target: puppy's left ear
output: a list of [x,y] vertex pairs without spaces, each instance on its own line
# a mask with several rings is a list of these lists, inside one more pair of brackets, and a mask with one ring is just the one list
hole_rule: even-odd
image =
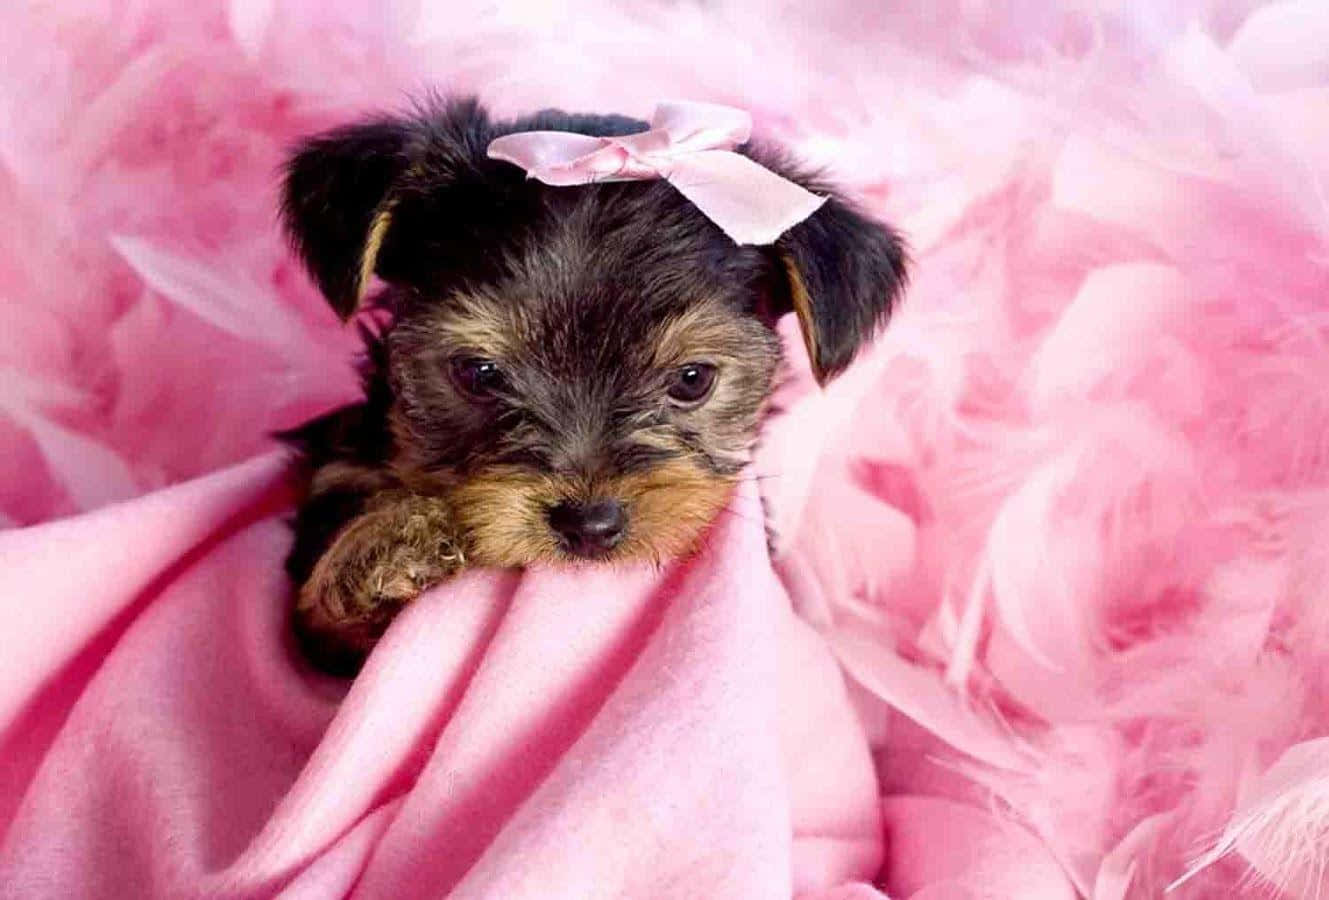
[[810,218],[793,227],[774,245],[780,271],[774,306],[777,313],[793,311],[798,317],[814,375],[821,384],[839,374],[885,323],[907,280],[907,256],[902,238],[892,228],[861,213],[848,202],[833,194]]

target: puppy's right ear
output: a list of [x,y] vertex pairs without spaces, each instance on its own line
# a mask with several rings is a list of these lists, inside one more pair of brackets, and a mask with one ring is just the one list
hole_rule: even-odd
[[393,184],[407,168],[411,125],[405,119],[383,118],[333,130],[303,141],[286,164],[281,209],[284,225],[294,247],[334,310],[345,320],[353,314],[374,271],[379,250],[390,222]]

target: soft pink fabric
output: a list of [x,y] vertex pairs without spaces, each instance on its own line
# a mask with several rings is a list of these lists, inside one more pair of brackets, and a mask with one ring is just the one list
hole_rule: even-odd
[[[1136,898],[1297,897],[1323,892],[1329,815],[1329,400],[1329,11],[1321,1],[1217,0],[983,3],[540,2],[239,0],[5,4],[0,33],[0,524],[25,527],[0,537],[0,885],[25,897],[269,894],[310,897],[456,891],[464,896],[627,894],[835,898]],[[752,111],[756,129],[843,178],[863,205],[905,229],[916,259],[912,288],[890,331],[840,380],[817,392],[786,322],[795,374],[764,437],[756,480],[778,538],[771,566],[756,523],[726,516],[705,558],[676,573],[476,575],[433,593],[403,619],[348,696],[298,673],[279,639],[287,504],[266,435],[351,395],[348,338],[285,250],[273,223],[275,172],[288,141],[424,86],[483,93],[502,114],[551,105],[646,114],[659,96],[688,96]]]
[[[755,491],[749,486],[700,559],[669,571],[473,574],[427,596],[400,618],[344,699],[338,683],[303,672],[288,646],[289,589],[279,564],[290,534],[271,508],[280,502],[281,456],[271,456],[89,516],[0,535],[9,589],[34,611],[0,670],[7,710],[32,707],[27,717],[57,715],[72,679],[83,683],[55,739],[40,747],[21,722],[4,733],[6,762],[24,769],[27,796],[12,813],[0,862],[0,897],[354,896],[363,897],[771,897],[874,877],[881,861],[881,819],[867,746],[829,652],[792,613],[767,560]],[[137,607],[92,675],[62,673],[96,630]]]
[[528,171],[528,176],[555,186],[573,186],[605,181],[665,179],[738,244],[769,244],[814,213],[825,200],[733,150],[750,139],[752,118],[744,111],[714,104],[675,101],[658,105],[648,130],[615,138],[600,138],[564,132],[540,131],[520,132],[499,137],[489,144],[488,156],[515,164]]

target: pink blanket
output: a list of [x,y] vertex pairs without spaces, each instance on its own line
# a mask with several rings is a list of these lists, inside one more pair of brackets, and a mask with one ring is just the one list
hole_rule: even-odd
[[6,747],[6,794],[11,819],[0,868],[3,895],[12,897],[363,896],[549,897],[784,896],[874,877],[881,861],[880,816],[869,755],[832,658],[808,626],[795,619],[766,559],[759,504],[723,523],[705,555],[677,571],[474,576],[431,593],[398,621],[353,687],[301,671],[285,631],[291,594],[280,565],[289,534],[274,510],[281,497],[281,457],[270,456],[102,512],[4,535],[0,555],[11,592],[25,601],[4,663],[0,717],[28,707]]
[[[66,4],[11,3],[0,14],[0,527],[0,845],[0,897],[550,897],[1093,898],[1307,897],[1329,888],[1329,316],[1329,13],[1321,2],[875,3],[857,0],[775,7],[747,0],[535,3],[96,0]],[[665,571],[475,573],[432,592],[400,619],[351,689],[301,670],[285,638],[283,461],[265,436],[350,396],[350,343],[283,248],[273,223],[274,171],[290,139],[424,85],[479,93],[504,113],[550,104],[645,114],[663,96],[740,105],[807,159],[827,165],[912,238],[917,276],[900,316],[869,354],[823,393],[811,385],[792,330],[785,335],[795,367],[734,514],[721,518],[700,558]]]

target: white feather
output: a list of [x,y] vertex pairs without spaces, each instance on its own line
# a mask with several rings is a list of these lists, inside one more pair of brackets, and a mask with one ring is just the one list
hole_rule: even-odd
[[1252,780],[1217,843],[1167,888],[1169,893],[1228,854],[1236,852],[1247,860],[1253,876],[1296,898],[1320,898],[1329,888],[1329,738],[1318,738],[1293,745],[1264,773]]

